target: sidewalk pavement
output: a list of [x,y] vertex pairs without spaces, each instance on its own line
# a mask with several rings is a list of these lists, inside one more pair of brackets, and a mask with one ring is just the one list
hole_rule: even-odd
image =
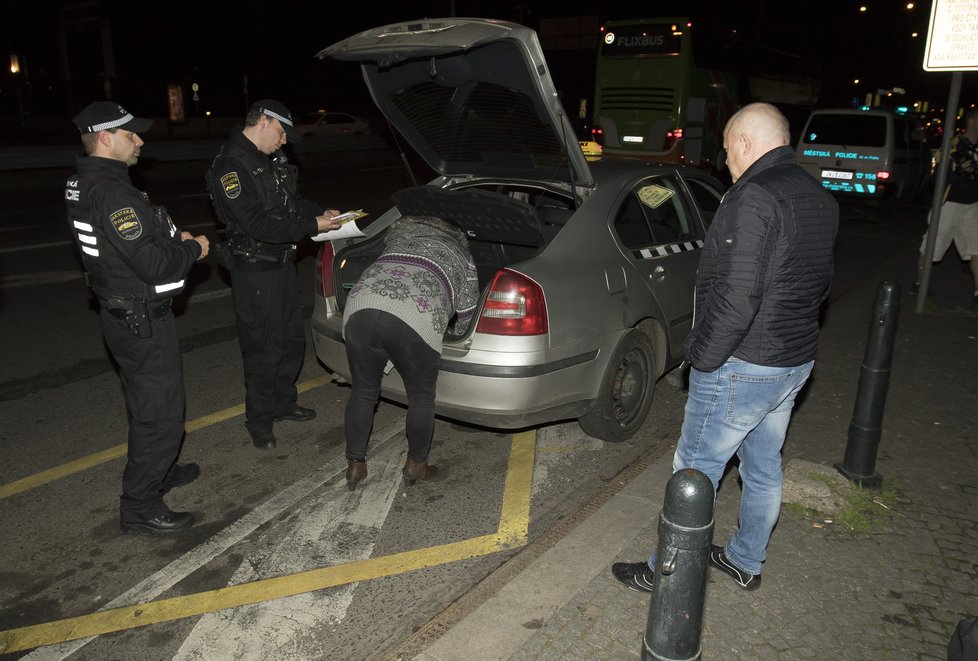
[[[760,590],[745,593],[720,571],[709,569],[701,641],[703,659],[944,659],[951,635],[960,619],[978,614],[978,434],[978,311],[972,307],[968,281],[951,255],[932,272],[927,312],[917,315],[911,290],[914,255],[907,253],[882,262],[876,274],[833,300],[824,319],[814,374],[796,406],[784,452],[787,495],[815,464],[827,475],[838,475],[832,464],[843,462],[874,301],[883,280],[899,283],[903,291],[876,469],[883,477],[883,492],[872,492],[864,531],[853,530],[834,516],[787,504],[772,538]],[[614,480],[607,495],[577,517],[576,526],[548,542],[546,534],[497,570],[505,582],[450,616],[451,607],[395,652],[395,657],[429,661],[511,659],[640,659],[651,597],[622,587],[609,573],[612,562],[644,560],[657,542],[657,523],[665,485],[671,475],[672,447],[659,450]],[[722,546],[735,528],[740,491],[734,471],[728,472],[716,500],[714,541]]]

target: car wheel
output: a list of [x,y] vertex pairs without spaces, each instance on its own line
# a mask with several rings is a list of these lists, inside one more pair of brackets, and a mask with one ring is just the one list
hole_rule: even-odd
[[592,437],[611,442],[620,442],[629,439],[645,421],[653,398],[656,372],[655,357],[652,341],[646,333],[636,329],[627,334],[617,348],[603,378],[597,401],[591,410],[579,419],[579,424],[583,431]]

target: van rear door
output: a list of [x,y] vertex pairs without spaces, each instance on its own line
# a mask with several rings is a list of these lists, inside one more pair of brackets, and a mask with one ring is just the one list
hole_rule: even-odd
[[796,155],[798,164],[820,181],[825,188],[836,193],[872,198],[881,196],[887,183],[880,178],[880,172],[891,173],[893,144],[892,137],[892,118],[882,113],[851,111],[816,112],[812,114],[800,140]]

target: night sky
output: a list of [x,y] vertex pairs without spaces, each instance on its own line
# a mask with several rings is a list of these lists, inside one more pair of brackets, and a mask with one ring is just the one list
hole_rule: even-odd
[[[720,25],[800,55],[823,84],[818,106],[840,106],[879,88],[905,87],[907,103],[925,99],[940,107],[946,103],[951,75],[924,72],[921,66],[931,3],[925,0],[911,10],[898,0],[801,0],[787,1],[587,2],[573,0],[514,3],[468,0],[398,3],[349,2],[339,16],[340,1],[252,0],[126,0],[71,2],[1,0],[4,13],[3,39],[6,53],[18,53],[25,61],[29,79],[31,112],[36,115],[66,115],[71,104],[77,109],[103,93],[101,38],[97,23],[76,24],[66,30],[73,95],[65,95],[57,36],[63,17],[100,15],[108,19],[115,69],[111,95],[135,113],[159,116],[166,113],[166,84],[183,84],[188,114],[208,109],[217,115],[243,114],[246,98],[279,97],[297,113],[322,107],[364,113],[371,109],[355,64],[316,60],[317,51],[344,37],[377,25],[429,16],[481,16],[518,21],[537,29],[543,19],[565,16],[596,16],[600,19],[692,15],[695,24]],[[14,113],[9,72],[0,81],[0,118]],[[964,76],[963,105],[978,101],[974,72]],[[190,83],[199,84],[199,102],[191,101]],[[857,10],[861,3],[869,8],[864,14]]]

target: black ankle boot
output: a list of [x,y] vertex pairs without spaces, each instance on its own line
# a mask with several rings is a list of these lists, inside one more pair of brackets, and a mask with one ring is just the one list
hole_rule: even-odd
[[438,473],[438,467],[436,466],[427,464],[427,462],[417,462],[408,458],[402,472],[403,479],[406,486],[413,486],[417,480],[429,480],[434,478]]

